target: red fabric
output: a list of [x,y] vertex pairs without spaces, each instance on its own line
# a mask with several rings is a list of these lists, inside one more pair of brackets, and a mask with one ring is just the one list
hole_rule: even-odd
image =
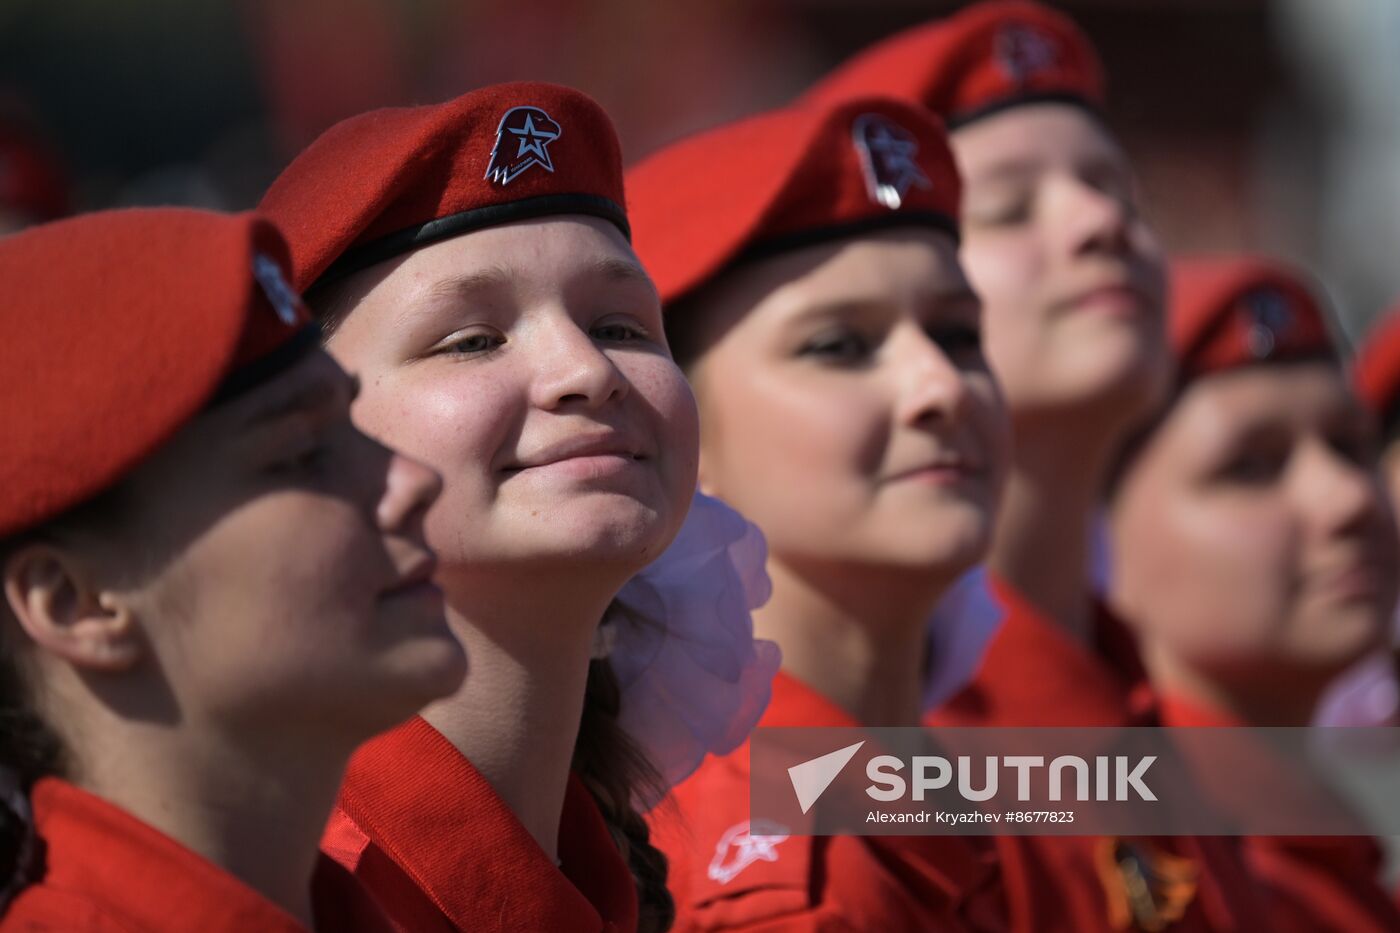
[[1169,339],[1178,363],[1178,379],[1181,383],[1205,374],[1249,365],[1262,361],[1305,357],[1321,354],[1336,354],[1317,291],[1300,272],[1280,263],[1260,257],[1232,256],[1213,258],[1183,258],[1172,261]]
[[989,646],[978,673],[970,685],[930,716],[931,726],[1119,726],[1156,724],[1151,691],[1132,639],[1125,626],[1101,602],[1095,604],[1095,648],[1080,643],[1033,606],[1004,580],[992,579],[993,591],[1006,612],[1003,624]]
[[[289,914],[229,873],[115,806],[62,780],[42,779],[31,793],[37,832],[42,842],[42,876],[22,891],[0,916],[0,930],[111,931],[238,933],[255,930],[265,933],[302,933],[306,928]],[[381,917],[367,902],[357,900],[335,865],[319,868],[312,904],[321,930],[388,930]]]
[[1359,395],[1373,411],[1382,417],[1389,417],[1400,401],[1400,307],[1389,312],[1367,335],[1358,348],[1353,370],[1354,382]]
[[[340,122],[320,136],[285,169],[266,193],[260,208],[278,223],[291,245],[297,287],[305,291],[345,252],[431,221],[478,209],[516,203],[543,196],[586,195],[610,201],[620,218],[624,201],[620,148],[611,120],[593,100],[578,91],[550,84],[523,82],[497,85],[477,90],[442,104],[376,110]],[[524,170],[502,183],[503,176],[488,178],[488,171],[502,162],[492,159],[499,139],[503,159],[510,162],[523,139],[502,127],[503,118],[515,107],[538,107],[557,127],[557,138],[538,143],[550,167],[526,160],[514,164]]]
[[[722,930],[767,931],[842,930],[1005,930],[991,840],[956,837],[790,837],[772,846],[773,861],[761,858],[740,868],[725,881],[712,866],[735,866],[735,844],[725,844],[727,833],[747,821],[749,813],[749,743],[724,758],[711,757],[651,815],[654,839],[670,860],[669,883],[678,907],[677,931]],[[791,676],[780,672],[774,680],[772,700],[759,726],[855,727],[849,715]]]
[[[939,222],[955,230],[959,211],[960,182],[941,124],[920,108],[890,99],[864,98],[832,106],[818,105],[771,111],[681,140],[646,159],[628,171],[629,212],[633,227],[635,248],[657,285],[663,303],[670,303],[706,281],[749,247],[794,236],[858,228],[862,224]],[[908,156],[920,175],[918,182],[906,177],[897,207],[881,201],[872,185],[891,176],[869,162],[869,128],[892,124],[912,151]]]
[[351,760],[338,802],[322,841],[323,852],[351,871],[400,930],[424,933],[435,930],[490,931],[534,930],[627,933],[636,929],[638,908],[634,881],[590,795],[576,777],[570,780],[557,844],[561,867],[554,865],[484,778],[451,743],[419,717],[365,744]]
[[1094,47],[1071,20],[1046,6],[1024,0],[975,3],[950,16],[906,30],[868,48],[834,70],[807,92],[806,99],[835,100],[866,94],[885,94],[918,101],[955,126],[1010,104],[1054,98],[1067,98],[1098,106],[1104,98],[1104,75]]
[[[993,579],[993,588],[1007,615],[973,684],[925,720],[932,727],[1084,727],[1151,726],[1158,724],[1157,706],[1127,627],[1101,603],[1096,604],[1094,646],[1083,645],[1042,614],[1005,581]],[[1248,874],[1238,840],[1193,837],[1112,839],[1086,836],[1003,836],[995,839],[1012,931],[1074,933],[1118,930],[1112,905],[1124,897],[1127,885],[1110,858],[1114,846],[1129,846],[1151,864],[1174,865],[1197,877],[1182,915],[1168,930],[1250,931],[1258,928],[1266,907]]]
[[253,273],[260,253],[285,268],[285,248],[273,226],[251,214],[233,216],[183,209],[144,209],[91,214],[31,229],[0,240],[0,396],[8,401],[0,410],[0,433],[5,439],[5,456],[0,458],[0,536],[33,526],[105,489],[157,448],[206,403],[221,379],[230,371],[271,351],[296,333],[308,319],[293,295],[295,324],[284,324]]
[[[1271,904],[1273,918],[1269,930],[1285,931],[1343,930],[1364,933],[1400,930],[1400,910],[1381,884],[1385,856],[1376,839],[1366,836],[1303,836],[1295,837],[1249,837],[1243,840],[1244,856],[1251,875],[1261,884]],[[1172,694],[1161,698],[1163,724],[1181,728],[1241,727],[1247,724],[1225,713]]]

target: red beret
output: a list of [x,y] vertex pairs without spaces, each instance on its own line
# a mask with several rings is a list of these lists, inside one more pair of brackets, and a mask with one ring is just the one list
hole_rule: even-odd
[[952,129],[1015,104],[1054,101],[1077,103],[1098,110],[1104,101],[1103,69],[1091,43],[1069,18],[1045,6],[1026,0],[991,0],[974,4],[949,17],[908,29],[859,53],[830,73],[806,93],[809,98],[830,100],[866,94],[886,94],[918,101],[944,118]]
[[1388,422],[1394,420],[1400,401],[1400,309],[1393,309],[1367,335],[1360,345],[1354,362],[1353,377],[1357,393],[1371,409]]
[[662,150],[635,166],[627,177],[636,249],[666,304],[673,301],[709,279],[740,256],[795,247],[893,225],[930,225],[957,237],[960,182],[941,123],[922,107],[893,99],[865,97],[829,105],[813,104],[768,112],[685,139]]
[[1280,263],[1258,256],[1175,259],[1170,269],[1172,296],[1168,333],[1178,365],[1179,384],[1203,375],[1262,362],[1336,355],[1319,293],[1304,274]]
[[527,218],[565,214],[589,214],[611,221],[627,236],[620,148],[612,122],[597,103],[578,91],[555,85],[523,82],[490,86],[437,105],[376,110],[342,121],[321,135],[284,170],[264,197],[260,209],[279,225],[291,246],[297,287],[304,291],[427,244],[479,228]]
[[280,236],[268,222],[251,214],[229,215],[183,209],[141,209],[96,213],[33,228],[0,240],[0,396],[7,400],[0,414],[5,453],[0,459],[0,537],[40,524],[111,486],[168,439],[218,393],[231,393],[275,372],[316,344],[316,328],[284,278],[289,259]]

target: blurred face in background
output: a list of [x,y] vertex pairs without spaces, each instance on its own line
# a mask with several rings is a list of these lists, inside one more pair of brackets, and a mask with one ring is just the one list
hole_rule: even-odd
[[794,568],[825,569],[859,565],[916,570],[950,578],[980,559],[988,546],[1008,456],[1008,429],[1000,394],[981,350],[981,309],[961,270],[953,241],[946,233],[912,227],[825,243],[738,266],[678,313],[696,316],[686,323],[701,350],[690,369],[701,407],[701,488],[726,500],[764,530],[773,557]]
[[1123,151],[1096,118],[1074,105],[1049,103],[1022,105],[975,121],[951,133],[952,146],[964,179],[962,260],[984,307],[986,351],[1016,424],[1044,413],[1070,412],[1077,418],[1096,415],[1108,427],[1121,427],[1149,412],[1165,390],[1171,363],[1165,345],[1163,259],[1154,235],[1139,214],[1133,174]]
[[1256,366],[1202,377],[1190,383],[1126,469],[1112,501],[1113,568],[1112,597],[1139,631],[1149,665],[1187,668],[1214,681],[1259,690],[1304,690],[1319,686],[1383,640],[1396,597],[1397,533],[1375,464],[1375,441],[1370,420],[1352,397],[1335,363],[1319,361]]

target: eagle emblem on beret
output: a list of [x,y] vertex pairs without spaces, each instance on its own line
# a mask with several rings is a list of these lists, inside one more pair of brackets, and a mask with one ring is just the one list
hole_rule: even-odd
[[899,209],[911,188],[932,188],[931,182],[917,162],[919,147],[918,141],[912,133],[892,120],[877,114],[866,114],[856,118],[852,125],[853,140],[861,165],[868,194],[873,201],[891,210]]
[[1006,26],[999,31],[994,41],[994,57],[1000,68],[1010,80],[1020,85],[1057,64],[1059,55],[1053,38],[1033,26],[1021,23],[1014,23]]
[[495,184],[507,186],[534,165],[552,173],[554,169],[548,146],[563,134],[560,125],[541,108],[533,106],[520,106],[509,109],[502,117],[498,126],[488,168],[484,177]]
[[294,327],[302,318],[302,306],[301,299],[288,283],[279,264],[269,256],[263,253],[256,253],[253,263],[253,275],[282,324]]
[[1289,296],[1275,289],[1265,288],[1254,291],[1244,299],[1244,308],[1247,320],[1248,347],[1255,359],[1265,359],[1271,356],[1282,342],[1288,339],[1295,323],[1296,314]]

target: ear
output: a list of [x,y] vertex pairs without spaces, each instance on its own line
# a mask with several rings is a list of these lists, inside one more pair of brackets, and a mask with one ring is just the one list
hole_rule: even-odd
[[95,670],[118,671],[132,668],[142,655],[143,646],[133,612],[116,594],[97,588],[88,569],[73,553],[49,544],[39,543],[23,546],[9,556],[3,567],[3,594],[24,633],[38,646],[77,667]]

